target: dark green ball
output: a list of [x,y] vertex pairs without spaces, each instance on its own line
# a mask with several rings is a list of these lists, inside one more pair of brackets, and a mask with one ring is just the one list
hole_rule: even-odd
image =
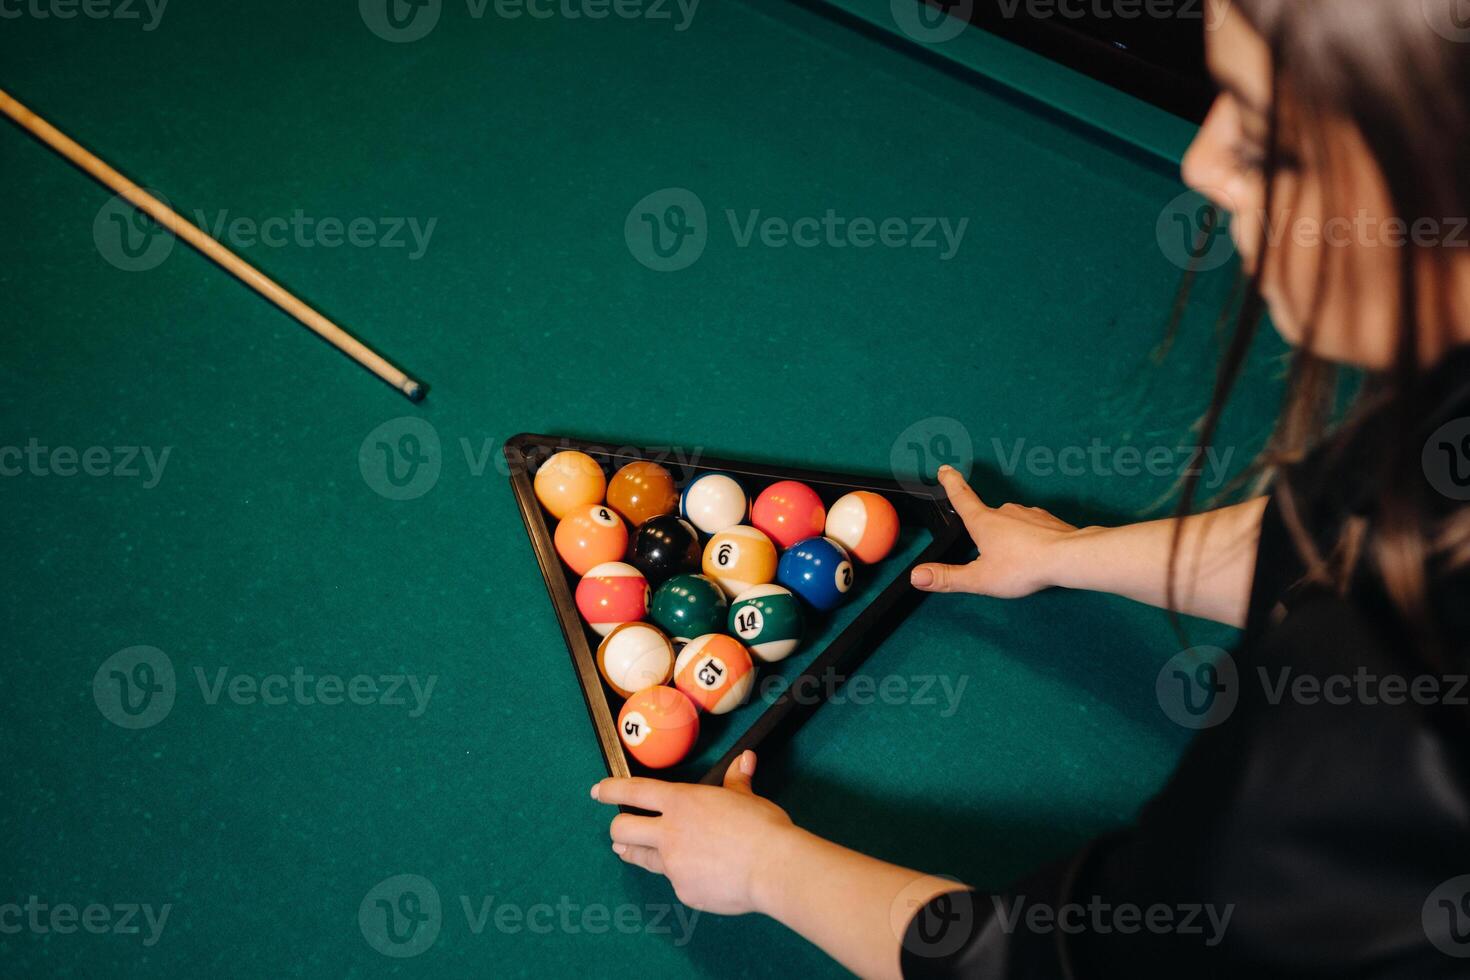
[[679,644],[705,634],[722,632],[725,628],[728,603],[721,589],[713,580],[701,574],[683,574],[672,577],[658,588],[653,597],[650,613],[651,620]]

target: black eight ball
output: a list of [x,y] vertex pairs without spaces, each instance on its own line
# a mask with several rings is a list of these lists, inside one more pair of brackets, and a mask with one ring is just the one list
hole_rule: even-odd
[[676,574],[699,571],[701,548],[697,531],[690,523],[674,515],[660,515],[651,518],[637,527],[630,550],[630,562],[655,586]]

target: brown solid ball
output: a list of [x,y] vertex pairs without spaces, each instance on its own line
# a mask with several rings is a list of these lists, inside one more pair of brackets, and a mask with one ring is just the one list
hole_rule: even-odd
[[673,513],[677,507],[679,496],[672,476],[667,469],[657,463],[646,461],[636,461],[623,466],[607,484],[606,501],[635,527],[651,517]]

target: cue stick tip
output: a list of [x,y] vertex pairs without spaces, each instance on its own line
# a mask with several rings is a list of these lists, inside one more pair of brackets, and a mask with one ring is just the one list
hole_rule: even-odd
[[403,393],[411,402],[416,403],[422,402],[427,393],[427,386],[415,380],[410,379],[405,381],[401,389]]

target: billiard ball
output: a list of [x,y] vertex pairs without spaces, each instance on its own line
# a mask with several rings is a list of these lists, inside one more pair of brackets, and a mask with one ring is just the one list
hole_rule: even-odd
[[780,585],[767,584],[756,586],[740,594],[731,605],[728,614],[728,630],[745,644],[754,657],[765,663],[774,663],[787,657],[798,647],[801,638],[803,619],[800,604],[791,591]]
[[702,561],[702,571],[720,585],[727,596],[733,597],[755,585],[769,583],[775,579],[778,556],[776,547],[762,531],[746,525],[735,525],[715,534],[705,546]]
[[787,480],[775,483],[769,486],[758,495],[751,509],[751,523],[771,538],[780,549],[788,549],[797,542],[822,533],[825,525],[826,513],[820,498],[812,488],[800,482]]
[[825,528],[825,536],[839,543],[859,562],[870,564],[880,561],[888,555],[897,539],[899,528],[898,514],[892,503],[879,494],[868,491],[855,491],[838,499],[828,513]]
[[622,558],[628,546],[628,531],[621,518],[606,504],[592,504],[575,509],[558,523],[553,538],[556,550],[566,564],[579,575],[584,575],[595,566]]
[[680,500],[680,514],[706,534],[714,534],[744,520],[747,512],[748,502],[741,485],[730,475],[723,473],[705,473],[693,480],[685,489]]
[[659,587],[653,597],[650,612],[651,620],[670,635],[677,644],[687,643],[691,638],[707,633],[717,632],[724,628],[728,603],[719,586],[709,578],[696,574],[681,574],[671,578]]
[[819,611],[825,612],[836,608],[844,600],[853,583],[853,566],[846,552],[839,544],[825,537],[813,537],[797,543],[783,554],[778,565],[777,581]]
[[675,765],[687,756],[698,738],[699,722],[697,709],[687,696],[672,687],[653,686],[634,693],[624,704],[619,714],[617,724],[620,740],[637,761],[649,768],[660,769]]
[[673,575],[698,571],[701,551],[698,533],[687,521],[672,515],[661,515],[648,519],[635,530],[628,561],[639,569],[652,584],[660,584]]
[[676,661],[674,672],[674,685],[698,706],[712,714],[724,714],[744,703],[752,688],[756,672],[750,654],[740,642],[723,634],[713,633],[697,637],[684,647]]
[[614,628],[599,644],[596,655],[597,666],[603,678],[619,697],[626,698],[641,689],[668,682],[672,676],[675,660],[673,647],[668,637],[655,627],[647,623],[629,622]]
[[672,513],[678,506],[679,496],[673,477],[665,467],[650,461],[633,461],[619,469],[608,483],[606,491],[606,502],[616,510],[635,527],[652,517]]
[[578,507],[602,502],[606,484],[602,468],[592,457],[580,451],[566,450],[554,454],[542,464],[535,474],[533,485],[538,500],[556,519],[561,519]]
[[641,620],[648,614],[650,602],[650,588],[642,573],[628,564],[618,561],[610,561],[598,565],[589,570],[578,583],[575,593],[576,606],[585,620],[598,635],[606,636],[620,624]]

